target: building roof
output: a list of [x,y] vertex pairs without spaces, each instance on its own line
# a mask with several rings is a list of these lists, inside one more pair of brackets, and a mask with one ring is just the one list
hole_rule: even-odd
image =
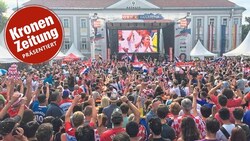
[[23,4],[25,5],[36,4],[45,6],[51,8],[51,7],[66,8],[102,8],[107,7],[119,1],[120,0],[31,0]]
[[236,4],[227,0],[146,0],[149,2],[155,5],[162,7],[232,7],[237,6]]
[[[101,9],[105,8],[114,4],[120,1],[121,0],[31,0],[23,4],[25,5],[34,4],[42,5],[46,6],[50,8],[71,8],[94,9],[96,8]],[[163,8],[167,8],[190,7],[226,7],[240,7],[234,3],[227,0],[145,0],[147,1],[158,7]]]

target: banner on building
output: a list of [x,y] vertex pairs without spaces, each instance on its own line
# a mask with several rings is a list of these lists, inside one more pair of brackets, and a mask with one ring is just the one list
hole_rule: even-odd
[[226,25],[221,25],[221,45],[220,56],[224,55],[222,54],[225,53],[226,43]]
[[182,61],[186,61],[189,57],[190,52],[192,48],[192,43],[191,26],[191,20],[189,19],[182,19],[179,26],[178,24],[175,30],[175,48],[174,53],[175,57],[177,57]]
[[208,26],[208,50],[212,52],[213,52],[214,44],[214,35],[215,29],[214,31],[214,26],[215,25],[211,24],[209,25]]

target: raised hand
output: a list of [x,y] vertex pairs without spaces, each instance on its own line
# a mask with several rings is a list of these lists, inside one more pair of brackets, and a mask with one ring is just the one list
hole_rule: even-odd
[[76,95],[74,98],[74,100],[72,102],[73,105],[77,105],[81,98],[81,96],[80,95]]

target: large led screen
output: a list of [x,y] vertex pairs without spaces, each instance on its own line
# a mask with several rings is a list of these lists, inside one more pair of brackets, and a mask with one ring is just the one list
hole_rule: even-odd
[[158,30],[118,30],[118,53],[158,53]]

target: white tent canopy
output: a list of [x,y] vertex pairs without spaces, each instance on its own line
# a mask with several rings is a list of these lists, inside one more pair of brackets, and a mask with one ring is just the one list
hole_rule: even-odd
[[213,53],[212,53],[205,48],[201,43],[199,39],[196,44],[192,50],[191,49],[190,56],[193,57],[199,57],[200,59],[204,59],[204,57],[215,57],[218,55]]
[[223,54],[223,56],[242,56],[240,55],[250,56],[249,48],[250,44],[250,33],[249,31],[246,37],[242,43],[236,48],[233,50]]
[[0,63],[11,63],[18,62],[9,52],[7,49],[1,46],[0,47]]
[[54,60],[58,60],[63,59],[66,55],[60,51],[59,52],[53,59]]
[[78,57],[80,58],[84,58],[85,56],[81,54],[81,53],[76,47],[73,42],[70,48],[65,55],[67,56],[72,53],[73,54]]

